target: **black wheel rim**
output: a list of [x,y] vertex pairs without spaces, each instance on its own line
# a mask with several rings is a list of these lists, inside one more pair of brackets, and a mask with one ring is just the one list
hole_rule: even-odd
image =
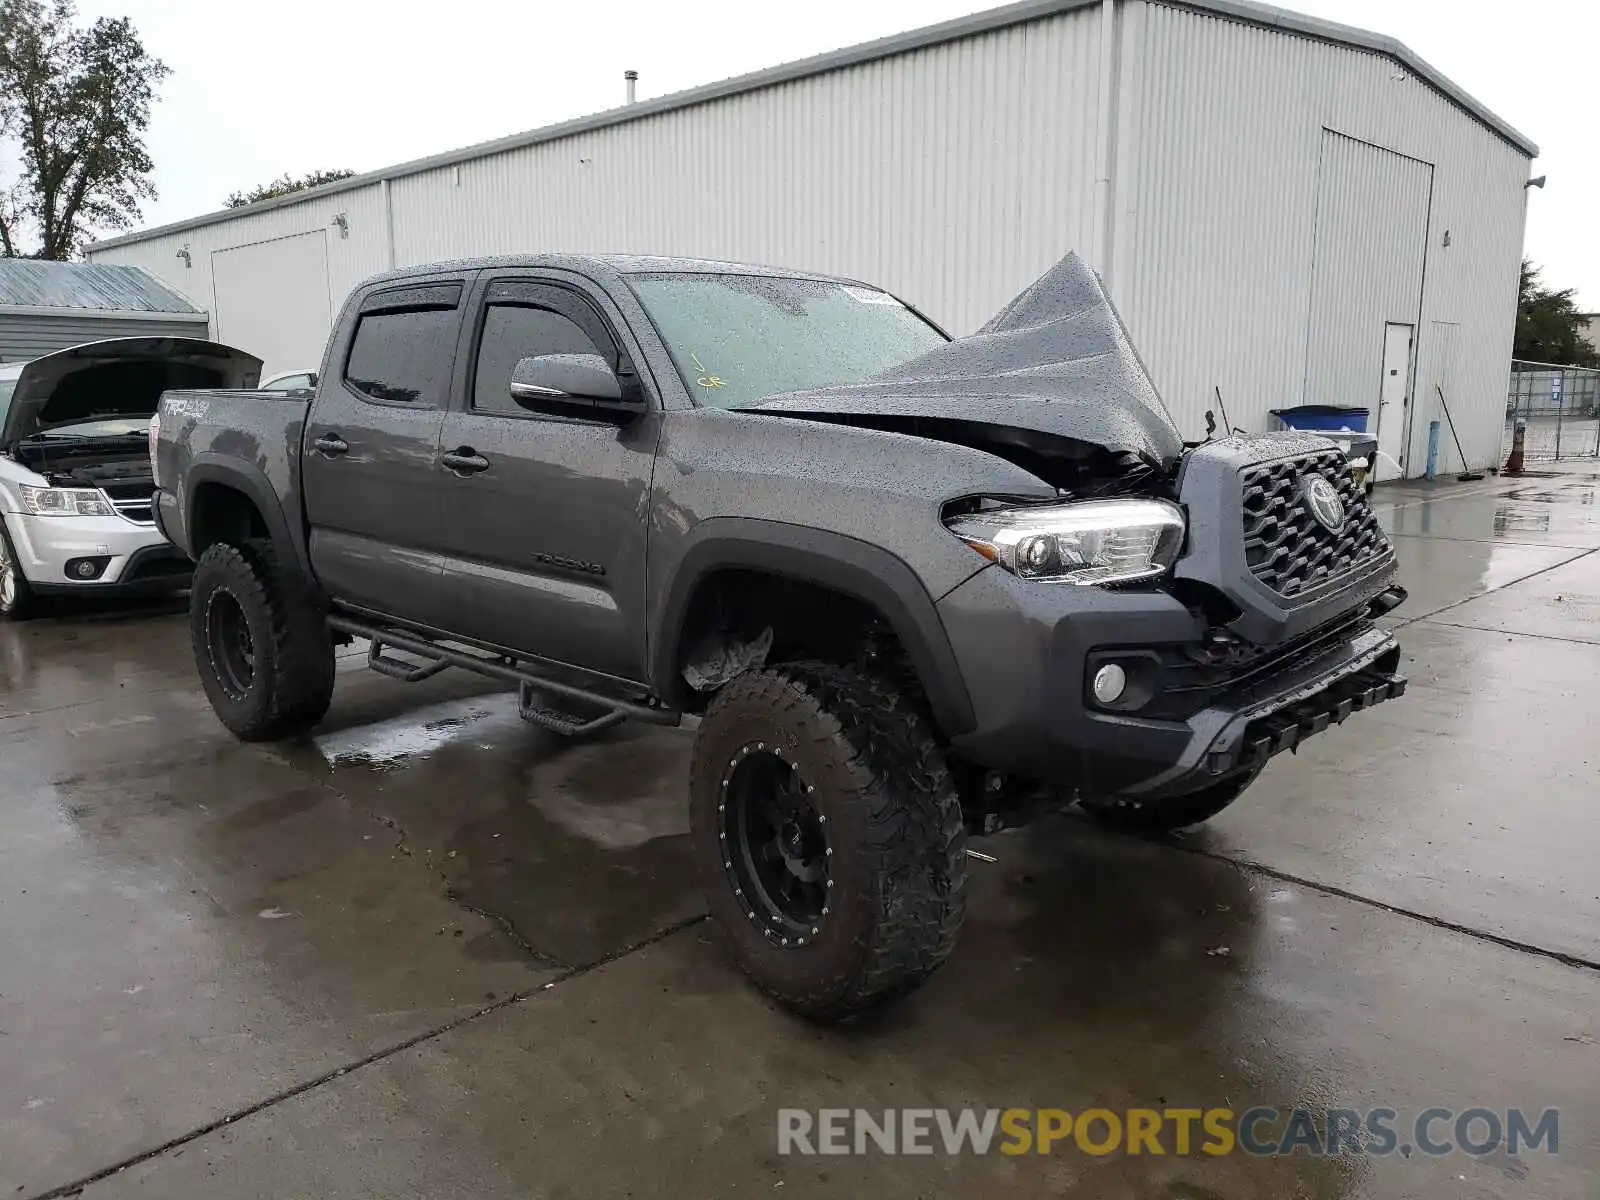
[[828,913],[831,881],[826,819],[810,800],[812,788],[781,749],[763,742],[747,743],[729,762],[721,779],[718,805],[720,842],[726,874],[747,917],[776,945],[800,948],[817,936]]
[[255,676],[255,648],[247,619],[237,599],[228,591],[218,591],[209,598],[206,610],[206,637],[216,677],[228,693],[235,698],[243,698],[251,689]]

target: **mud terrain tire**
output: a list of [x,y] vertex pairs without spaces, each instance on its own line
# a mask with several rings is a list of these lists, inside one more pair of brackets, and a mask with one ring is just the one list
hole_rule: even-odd
[[[872,1007],[915,988],[946,961],[963,920],[966,873],[965,833],[955,787],[927,720],[888,685],[849,669],[821,663],[799,663],[741,674],[719,691],[702,719],[691,764],[690,798],[693,847],[713,918],[739,964],[756,984],[788,1008],[814,1019],[836,1020]],[[778,854],[750,850],[753,828],[772,829],[761,817],[786,802],[748,786],[745,772],[765,772],[793,808],[813,821],[812,858],[824,874],[806,882],[821,909],[784,914],[770,902],[782,888],[750,885],[757,860],[771,864]],[[781,831],[762,846],[769,850],[783,840]]]
[[310,729],[327,713],[334,685],[333,643],[321,612],[292,573],[283,569],[270,542],[255,539],[240,545],[215,543],[199,559],[191,587],[190,624],[196,666],[208,699],[221,722],[242,741],[265,741],[294,736]]

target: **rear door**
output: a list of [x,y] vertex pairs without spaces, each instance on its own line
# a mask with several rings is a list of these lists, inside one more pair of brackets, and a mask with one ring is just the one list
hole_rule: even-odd
[[468,275],[404,284],[371,292],[361,300],[342,358],[327,362],[307,421],[302,473],[313,570],[335,598],[370,611],[430,626],[441,625],[449,608],[441,594],[441,556],[449,526],[440,520],[440,490],[447,476],[437,467],[439,434],[450,395]]
[[530,412],[509,397],[511,372],[521,357],[561,353],[599,353],[615,368],[621,354],[632,354],[620,321],[613,320],[604,297],[570,282],[533,274],[485,271],[480,280],[469,318],[460,402],[445,419],[440,449],[453,455],[483,459],[485,466],[470,472],[445,471],[438,487],[442,516],[451,526],[452,552],[445,560],[446,586],[455,599],[453,629],[495,646],[632,681],[645,679],[645,555],[651,473],[660,426],[659,401],[625,428],[587,417]]

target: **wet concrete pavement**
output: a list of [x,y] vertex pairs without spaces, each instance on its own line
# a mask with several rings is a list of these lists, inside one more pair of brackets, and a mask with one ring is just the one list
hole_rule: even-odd
[[[1077,1194],[1100,1197],[1594,1196],[1600,1141],[1600,825],[1592,716],[1600,707],[1600,472],[1380,491],[1378,501],[1404,561],[1413,599],[1399,611],[1412,692],[1276,761],[1242,801],[1203,830],[1159,844],[1109,836],[1070,816],[986,841],[963,941],[948,968],[910,1001],[849,1029],[818,1029],[776,1010],[739,980],[704,924],[684,838],[688,732],[625,728],[589,743],[567,744],[522,726],[509,699],[464,676],[405,688],[345,663],[333,713],[312,741],[245,748],[222,733],[195,686],[183,618],[170,609],[77,613],[0,632],[0,1196],[283,1197]],[[1560,1153],[1271,1159],[1170,1154],[781,1158],[775,1139],[779,1107],[1231,1107],[1263,1105],[1562,1109]]]

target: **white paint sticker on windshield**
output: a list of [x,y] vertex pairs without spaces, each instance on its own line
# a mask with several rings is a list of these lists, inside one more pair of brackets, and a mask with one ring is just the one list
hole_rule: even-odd
[[899,307],[904,307],[896,298],[884,292],[868,288],[844,286],[842,290],[860,303],[885,305]]

